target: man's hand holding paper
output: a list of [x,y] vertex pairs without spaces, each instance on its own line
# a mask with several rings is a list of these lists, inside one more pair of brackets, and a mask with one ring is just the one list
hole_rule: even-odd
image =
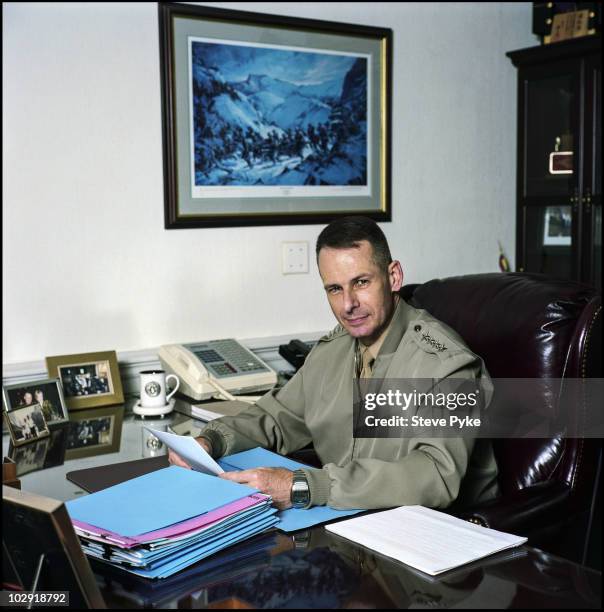
[[[185,461],[173,450],[169,448],[168,458],[170,464],[189,469],[191,469],[191,465]],[[205,439],[201,438],[194,439],[209,456],[211,454],[211,450],[208,443]]]
[[203,444],[188,436],[182,436],[175,434],[164,432],[147,427],[145,428],[167,445],[170,450],[169,461],[174,465],[187,468],[193,468],[198,471],[212,475],[219,475],[224,472],[223,468],[214,461],[208,452],[207,443]]
[[[223,472],[215,474],[227,480],[247,485],[272,497],[275,507],[282,510],[292,507],[290,498],[293,478],[293,471],[283,468],[269,468],[262,467],[254,469],[250,469],[232,472]],[[172,437],[169,441],[164,440],[169,447],[169,461],[173,465],[191,469],[191,464],[184,460],[173,448],[176,443],[182,443]],[[194,440],[206,454],[211,461],[209,444],[202,438],[198,438]],[[153,434],[160,436],[150,429]]]

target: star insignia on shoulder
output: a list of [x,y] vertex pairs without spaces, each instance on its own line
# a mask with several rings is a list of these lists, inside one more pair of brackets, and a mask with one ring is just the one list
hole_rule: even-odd
[[447,347],[443,343],[436,341],[429,333],[425,332],[422,335],[421,340],[429,344],[435,349],[440,352],[447,350]]

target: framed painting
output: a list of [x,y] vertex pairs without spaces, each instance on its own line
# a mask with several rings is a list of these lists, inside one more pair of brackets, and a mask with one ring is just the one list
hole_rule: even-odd
[[391,113],[392,36],[391,29],[295,18],[191,5],[159,2],[159,12],[164,168],[165,225],[167,229],[201,227],[326,223],[339,216],[358,214],[383,222],[391,219],[391,172],[390,149]]

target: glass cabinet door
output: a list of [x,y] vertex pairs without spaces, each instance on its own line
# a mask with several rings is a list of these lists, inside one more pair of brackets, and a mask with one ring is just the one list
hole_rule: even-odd
[[518,69],[517,240],[516,260],[520,271],[539,273],[586,283],[601,288],[602,250],[601,143],[601,41],[595,37],[583,37],[575,40],[514,51],[507,54]]
[[581,201],[584,229],[583,227],[584,243],[582,249],[583,262],[581,280],[592,285],[601,290],[602,286],[602,210],[601,177],[602,160],[601,155],[601,56],[592,56],[586,60],[586,71],[585,122],[589,129],[589,134],[586,128],[585,149],[585,177]]
[[587,281],[601,291],[602,289],[602,206],[600,204],[592,208],[592,230],[590,254],[591,264]]
[[580,146],[577,122],[578,97],[580,73],[577,62],[568,62],[561,66],[555,66],[551,73],[541,65],[538,69],[531,68],[524,70],[524,106],[525,110],[524,149],[524,178],[523,195],[525,199],[560,197],[570,196],[577,184],[576,171],[576,160]]

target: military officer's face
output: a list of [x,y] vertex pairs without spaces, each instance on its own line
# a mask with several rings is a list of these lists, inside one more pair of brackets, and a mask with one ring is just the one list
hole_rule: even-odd
[[373,248],[368,241],[361,241],[358,248],[348,248],[340,249],[324,247],[319,253],[318,264],[320,272],[332,311],[339,322],[352,336],[361,340],[364,344],[369,345],[377,340],[390,321],[395,305],[394,293],[402,287],[402,271],[399,261],[394,261],[389,265],[387,273],[376,264],[373,258]]

